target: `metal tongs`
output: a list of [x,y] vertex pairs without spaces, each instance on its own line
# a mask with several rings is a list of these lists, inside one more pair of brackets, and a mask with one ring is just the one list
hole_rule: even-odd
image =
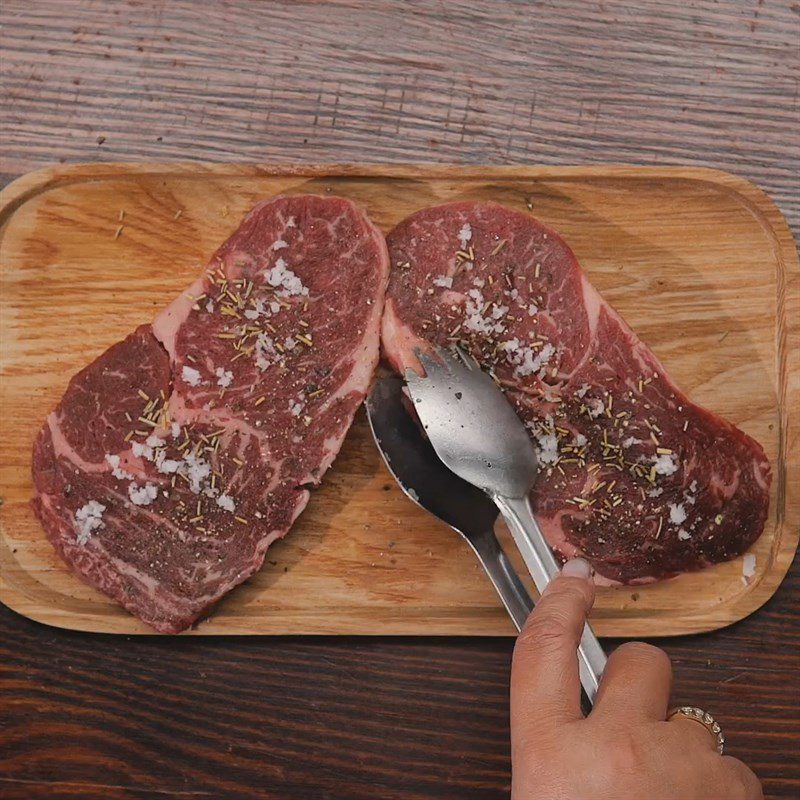
[[444,522],[467,542],[479,560],[518,631],[522,628],[533,607],[533,601],[493,531],[499,510],[483,491],[458,477],[442,463],[424,433],[405,393],[405,381],[398,376],[385,374],[377,379],[366,401],[368,419],[377,446],[387,467],[401,489],[411,501]]
[[[533,515],[529,494],[538,473],[538,460],[531,440],[523,424],[501,390],[470,356],[457,348],[455,356],[438,349],[435,357],[417,350],[417,356],[426,374],[422,377],[412,370],[406,370],[405,379],[418,416],[439,458],[456,475],[485,492],[499,508],[539,592],[559,573],[559,566]],[[606,664],[606,657],[588,622],[584,629],[578,651],[579,669],[582,687],[590,703],[594,703],[600,679]]]

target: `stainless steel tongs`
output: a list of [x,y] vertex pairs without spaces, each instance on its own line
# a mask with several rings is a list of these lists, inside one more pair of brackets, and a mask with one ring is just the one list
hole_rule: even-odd
[[[437,349],[437,359],[418,350],[417,355],[426,374],[424,378],[412,370],[406,372],[405,378],[419,418],[438,456],[453,473],[487,493],[502,513],[540,594],[560,569],[533,515],[529,494],[538,472],[538,462],[532,442],[524,426],[500,389],[472,358],[457,349],[457,357]],[[594,703],[599,681],[606,664],[606,656],[588,623],[584,629],[578,652],[579,666],[582,687],[590,703]]]
[[484,492],[463,480],[445,466],[424,434],[407,401],[404,379],[394,375],[384,375],[376,380],[366,403],[368,419],[375,441],[387,468],[409,500],[436,517],[457,532],[469,545],[479,560],[518,631],[522,628],[533,607],[533,601],[493,531],[499,510]]

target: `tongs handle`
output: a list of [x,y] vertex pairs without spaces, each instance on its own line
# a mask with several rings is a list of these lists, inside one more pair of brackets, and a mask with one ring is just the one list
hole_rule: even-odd
[[[528,498],[511,498],[494,495],[493,499],[504,516],[517,546],[540,594],[543,592],[549,581],[560,572],[559,565],[546,542],[535,518]],[[606,665],[606,656],[590,625],[586,622],[578,649],[579,669],[581,684],[590,705],[594,704],[599,682]]]
[[534,605],[533,601],[498,541],[492,529],[483,535],[470,537],[468,541],[478,557],[514,624],[517,630],[521,630]]

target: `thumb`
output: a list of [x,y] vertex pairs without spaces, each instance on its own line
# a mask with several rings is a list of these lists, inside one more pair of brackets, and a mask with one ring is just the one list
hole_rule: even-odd
[[544,718],[568,720],[581,718],[580,697],[580,681],[577,656],[577,649],[587,616],[593,604],[595,595],[590,565],[582,559],[575,559],[565,564],[560,574],[549,583],[517,639],[513,655],[511,683],[512,729],[518,721],[521,725],[536,724]]

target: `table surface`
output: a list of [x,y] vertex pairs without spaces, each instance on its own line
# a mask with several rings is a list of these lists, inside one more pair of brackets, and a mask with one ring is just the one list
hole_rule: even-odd
[[[795,0],[584,2],[386,2],[281,2],[6,0],[0,5],[3,99],[0,108],[0,176],[4,180],[52,162],[169,159],[260,162],[333,161],[556,164],[613,162],[708,165],[728,169],[761,184],[777,202],[797,235],[800,222],[798,115],[800,8]],[[0,607],[0,795],[4,798],[436,798],[494,798],[506,795],[510,777],[507,700],[511,639],[135,638],[78,634],[40,626]],[[676,700],[706,707],[723,721],[731,752],[747,760],[762,778],[768,797],[800,797],[800,607],[798,562],[767,606],[738,625],[711,634],[660,641],[674,661]]]

